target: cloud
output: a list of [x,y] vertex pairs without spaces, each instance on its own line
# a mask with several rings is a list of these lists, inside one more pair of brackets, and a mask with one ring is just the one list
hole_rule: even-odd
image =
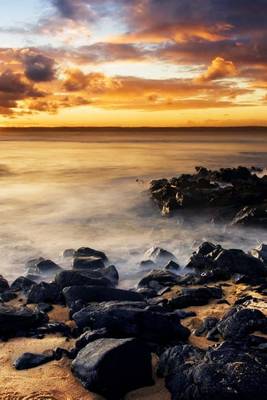
[[236,67],[232,61],[227,61],[220,57],[216,57],[208,68],[207,71],[200,75],[197,79],[197,81],[202,82],[207,82],[220,79],[231,77],[233,77],[237,75],[237,71]]
[[41,54],[36,54],[31,51],[23,53],[22,59],[23,57],[23,62],[25,69],[25,74],[28,79],[35,82],[49,82],[55,78],[55,62],[52,58],[45,56]]
[[90,7],[90,1],[84,0],[52,0],[52,4],[56,9],[59,15],[63,18],[74,20],[91,20],[93,13]]
[[30,98],[37,98],[42,97],[46,94],[36,88],[30,83],[25,80],[22,74],[12,72],[11,70],[5,70],[0,76],[0,104],[1,114],[13,114],[14,110],[17,106],[19,101]]

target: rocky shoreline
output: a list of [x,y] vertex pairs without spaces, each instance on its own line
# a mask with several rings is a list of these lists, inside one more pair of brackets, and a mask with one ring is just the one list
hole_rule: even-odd
[[[26,266],[26,274],[9,283],[4,277],[0,276],[0,359],[7,372],[3,368],[0,380],[0,399],[7,400],[82,400],[100,398],[111,400],[127,399],[206,400],[213,398],[220,400],[251,400],[252,396],[265,400],[267,389],[267,245],[263,244],[247,252],[237,249],[225,249],[219,243],[203,242],[190,258],[183,269],[174,255],[166,249],[154,247],[146,252],[140,265],[143,275],[136,287],[126,290],[119,287],[120,279],[118,271],[104,252],[87,247],[65,250],[62,256],[71,261],[72,269],[65,269],[52,261],[41,258],[30,260]],[[267,178],[259,178],[251,170],[240,168],[233,170],[222,170],[216,173],[200,168],[195,175],[177,178],[176,187],[168,181],[154,181],[151,185],[152,196],[162,209],[177,210],[177,198],[181,207],[190,207],[205,196],[206,208],[217,209],[219,197],[222,202],[222,208],[228,207],[221,194],[226,193],[230,202],[238,195],[239,201],[235,209],[246,205],[250,207],[266,202]],[[190,184],[197,194],[195,199],[177,191],[182,181]],[[218,186],[206,189],[207,181],[221,181],[222,174],[232,186]],[[27,378],[31,383],[30,376],[34,376],[34,389],[27,387]],[[53,385],[44,382],[53,371]],[[265,226],[264,217],[260,219],[261,228]],[[217,196],[209,207],[214,192]],[[174,189],[176,204],[172,204]],[[39,387],[45,384],[47,392]]]

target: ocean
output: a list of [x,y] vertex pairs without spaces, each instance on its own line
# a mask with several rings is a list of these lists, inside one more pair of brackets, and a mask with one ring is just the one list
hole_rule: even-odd
[[259,229],[231,228],[202,221],[200,209],[193,223],[186,220],[182,214],[172,218],[164,218],[151,200],[147,189],[151,179],[193,172],[195,167],[201,165],[211,168],[230,167],[241,165],[267,168],[267,130],[251,128],[194,130],[178,129],[139,129],[93,129],[55,130],[37,129],[0,131],[0,213],[1,217],[0,232],[0,273],[10,280],[25,273],[25,262],[29,259],[42,256],[67,267],[71,267],[62,256],[63,249],[87,246],[105,251],[111,260],[119,269],[122,279],[122,287],[134,285],[139,276],[144,273],[139,264],[145,251],[152,246],[161,246],[173,252],[182,266],[186,264],[191,253],[203,240],[210,240],[230,248],[241,248],[247,251],[267,239],[266,232]]

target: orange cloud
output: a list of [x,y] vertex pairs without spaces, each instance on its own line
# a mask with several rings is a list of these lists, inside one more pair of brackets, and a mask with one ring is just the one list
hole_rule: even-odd
[[220,57],[218,57],[213,60],[211,64],[208,68],[207,71],[200,75],[196,80],[196,81],[201,82],[207,82],[225,78],[229,77],[233,77],[237,75],[237,70],[235,64],[231,61],[227,61]]

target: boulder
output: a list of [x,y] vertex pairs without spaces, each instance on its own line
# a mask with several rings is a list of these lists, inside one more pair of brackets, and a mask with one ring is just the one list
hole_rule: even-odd
[[148,308],[144,310],[144,304],[140,303],[136,306],[132,303],[118,303],[101,303],[97,305],[91,304],[77,312],[73,314],[73,318],[79,328],[89,327],[94,330],[105,329],[116,337],[135,337],[152,343],[167,344],[171,342],[176,342],[180,340],[186,340],[190,334],[189,330],[181,325],[179,316],[175,313],[157,312],[153,311]]
[[3,302],[8,302],[16,298],[17,296],[17,294],[12,291],[8,290],[9,291],[6,291],[0,294],[0,300]]
[[260,245],[254,249],[251,250],[251,255],[259,259],[266,265],[267,265],[267,244],[262,244]]
[[208,304],[210,300],[215,299],[219,299],[222,297],[223,293],[221,288],[213,287],[204,287],[202,288],[188,288],[182,289],[180,293],[176,296],[169,300],[168,305],[171,310],[184,308],[194,306],[202,306]]
[[56,283],[52,282],[52,283],[41,282],[40,284],[33,285],[29,292],[27,298],[27,302],[28,304],[35,303],[35,304],[42,303],[50,303],[55,304],[62,303],[62,299],[60,287]]
[[1,275],[0,276],[0,293],[1,293],[9,289],[9,285],[7,280]]
[[73,269],[76,270],[97,270],[104,269],[105,267],[104,261],[100,258],[96,257],[91,256],[93,257],[75,257],[73,261]]
[[57,274],[55,278],[55,282],[56,282],[62,291],[65,287],[76,286],[82,286],[87,285],[94,286],[109,287],[113,286],[112,282],[108,279],[103,276],[102,273],[98,273],[94,271],[89,271],[87,272],[81,271],[65,270]]
[[152,261],[157,265],[162,265],[167,264],[165,263],[172,260],[176,260],[176,257],[170,252],[162,248],[158,247],[153,247],[146,251],[146,252],[144,255],[144,260],[149,261],[147,260]]
[[179,280],[179,279],[176,274],[175,274],[170,271],[163,270],[159,270],[155,269],[157,270],[153,270],[143,277],[138,284],[138,288],[146,288],[156,290],[156,291],[162,289],[162,287],[171,286],[169,287],[174,286],[178,284]]
[[144,300],[143,296],[140,294],[129,290],[125,290],[112,288],[91,286],[73,286],[71,287],[67,287],[63,289],[63,294],[67,304],[71,309],[77,301],[81,304],[80,308],[88,303],[93,302],[120,301],[128,301],[139,302]]
[[164,269],[168,271],[178,271],[180,269],[180,265],[174,261],[173,260],[169,261],[165,266]]
[[13,291],[17,291],[28,292],[36,283],[30,279],[27,278],[23,276],[22,276],[18,278],[11,284],[10,289]]
[[238,225],[253,226],[265,228],[267,227],[267,202],[265,201],[264,203],[256,205],[257,206],[247,206],[241,209],[234,217],[231,223],[233,225]]
[[267,327],[267,319],[263,313],[259,310],[239,307],[234,307],[221,319],[215,327],[223,338],[228,340],[239,339],[244,337],[256,331],[266,331]]
[[224,342],[217,347],[213,347],[206,351],[187,346],[178,345],[165,351],[161,357],[158,372],[159,376],[165,376],[166,386],[170,392],[172,400],[207,400],[211,399],[222,400],[250,400],[253,398],[261,400],[266,400],[267,382],[267,354],[261,350],[242,342]]
[[34,368],[49,362],[55,359],[54,353],[50,351],[50,353],[45,354],[25,353],[17,359],[14,363],[14,367],[18,370],[22,370]]
[[65,249],[63,253],[63,257],[66,258],[73,258],[75,254],[75,249]]
[[91,343],[99,339],[105,338],[109,338],[113,337],[114,338],[108,331],[106,328],[101,328],[101,329],[90,331],[92,330],[86,331],[81,335],[79,337],[76,341],[76,342],[75,346],[78,351],[80,350],[90,343]]
[[75,375],[81,382],[86,389],[104,396],[108,400],[117,400],[123,397],[128,392],[146,386],[153,384],[152,371],[151,355],[147,347],[143,344],[134,339],[100,339],[89,344],[79,352],[72,364],[72,370]]
[[86,257],[84,258],[90,257],[94,257],[102,259],[103,261],[107,261],[108,259],[105,253],[101,251],[96,250],[88,247],[82,247],[75,251],[74,256],[79,258],[82,257]]
[[34,311],[26,307],[16,308],[13,307],[0,305],[0,336],[3,337],[24,336],[26,332],[43,324],[48,321],[47,315],[42,312],[35,310]]
[[28,273],[33,274],[45,276],[53,276],[57,273],[62,270],[62,268],[51,260],[46,260],[42,258],[31,260],[25,265],[28,267]]

